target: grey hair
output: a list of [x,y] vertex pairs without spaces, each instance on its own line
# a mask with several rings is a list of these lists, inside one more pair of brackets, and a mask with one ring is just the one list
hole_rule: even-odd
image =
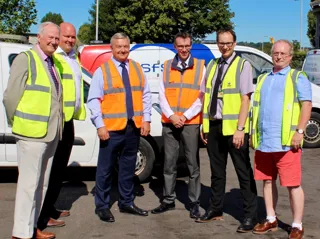
[[49,25],[54,25],[58,30],[60,34],[60,27],[56,24],[52,22],[48,21],[46,22],[41,23],[39,27],[38,32],[39,35],[43,35],[45,28]]
[[119,32],[117,33],[116,33],[112,36],[110,40],[110,44],[112,45],[113,40],[120,39],[128,39],[128,40],[130,44],[130,39],[125,33]]
[[271,53],[273,53],[274,46],[276,43],[280,43],[280,42],[288,44],[290,49],[289,50],[289,54],[292,55],[294,54],[294,48],[292,42],[288,41],[290,40],[283,39],[279,39],[281,40],[278,40],[273,44],[271,49]]

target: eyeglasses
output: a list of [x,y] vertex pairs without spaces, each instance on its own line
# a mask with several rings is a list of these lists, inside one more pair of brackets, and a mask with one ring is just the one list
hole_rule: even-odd
[[218,42],[218,46],[223,47],[225,46],[230,47],[235,43],[233,42]]
[[282,52],[274,52],[271,54],[275,57],[279,56],[285,58],[290,55],[290,54]]
[[191,49],[191,45],[177,45],[176,47],[178,48],[176,49],[183,50],[184,48],[188,50]]

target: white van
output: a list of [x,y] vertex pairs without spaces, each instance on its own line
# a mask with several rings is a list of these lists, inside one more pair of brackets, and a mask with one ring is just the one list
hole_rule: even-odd
[[320,49],[309,50],[304,61],[302,68],[303,71],[307,73],[309,80],[313,83],[317,85],[320,85]]
[[[162,165],[163,153],[163,141],[161,135],[162,130],[161,119],[161,113],[158,101],[158,86],[163,68],[163,62],[168,59],[172,58],[175,54],[172,44],[132,44],[130,57],[135,60],[141,63],[146,76],[151,85],[153,102],[151,131],[149,136],[141,138],[136,166],[136,173],[142,181],[150,176],[155,163]],[[69,163],[70,166],[96,167],[99,149],[99,141],[95,128],[91,122],[90,117],[90,113],[87,109],[87,117],[85,121],[75,121],[75,136],[76,138]],[[17,166],[16,150],[15,141],[10,128],[7,123],[4,107],[2,103],[0,106],[0,167],[13,167]],[[0,100],[2,102],[4,89],[6,89],[9,76],[9,69],[15,57],[21,52],[30,49],[31,45],[8,43],[0,42]],[[261,73],[272,69],[271,57],[260,51],[249,47],[237,46],[236,49],[237,54],[246,59],[252,64],[254,77],[256,77]],[[314,137],[310,137],[306,138],[306,146],[317,147],[320,143],[319,128],[315,127],[320,125],[320,99],[314,97],[314,102],[313,117],[310,121],[310,127],[308,126],[307,132],[313,132]],[[192,51],[193,56],[208,61],[221,55],[216,45],[194,44]],[[91,75],[88,69],[83,69],[83,74],[85,82],[85,97],[87,97],[91,80]],[[317,94],[320,96],[318,87],[313,89],[313,97]],[[99,52],[100,56],[106,52]],[[97,59],[93,58],[94,62]]]

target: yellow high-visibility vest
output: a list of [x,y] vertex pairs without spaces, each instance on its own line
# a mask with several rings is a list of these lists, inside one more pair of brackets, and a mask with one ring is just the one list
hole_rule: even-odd
[[[28,51],[24,52],[28,57],[28,78],[26,82],[26,87],[24,91],[23,95],[16,109],[15,114],[13,120],[13,124],[12,131],[14,134],[32,138],[43,138],[47,134],[48,126],[49,119],[51,110],[51,82],[49,77],[40,58],[37,53],[33,49]],[[55,65],[58,63],[57,59],[53,55],[53,60]],[[60,71],[56,68],[57,74]]]
[[[86,112],[84,104],[84,87],[83,78],[81,78],[81,94],[80,96],[81,100],[81,104],[79,109],[75,114],[76,92],[76,87],[74,74],[72,69],[68,62],[65,60],[63,56],[58,53],[54,54],[59,61],[56,66],[59,68],[61,74],[61,78],[63,89],[63,110],[65,119],[64,119],[66,122],[71,120],[73,118],[79,120],[85,120],[86,116]],[[80,64],[77,57],[77,60],[80,67]]]
[[[293,136],[296,131],[299,120],[301,108],[300,104],[298,100],[296,86],[298,79],[299,74],[304,74],[303,72],[291,69],[286,78],[283,109],[282,121],[281,142],[283,146],[291,146],[291,141]],[[258,79],[256,89],[254,95],[253,109],[252,120],[252,130],[251,134],[252,136],[252,144],[254,149],[258,148],[260,144],[261,137],[260,133],[258,129],[258,120],[260,109],[260,94],[262,86],[265,80],[269,73],[266,73],[259,76]]]
[[[222,102],[223,100],[222,117],[222,132],[224,136],[233,135],[237,128],[238,121],[241,105],[240,80],[240,76],[245,60],[239,57],[240,56],[235,56],[235,58],[231,64],[226,72],[222,82],[222,87],[221,89],[223,93]],[[216,72],[219,59],[215,60],[211,60],[208,65],[207,74],[206,90],[204,95],[203,114],[203,132],[208,134],[210,125],[209,124],[209,111],[211,103],[211,96],[213,87],[212,80]],[[248,133],[249,131],[249,119],[247,118],[245,125],[245,132]]]

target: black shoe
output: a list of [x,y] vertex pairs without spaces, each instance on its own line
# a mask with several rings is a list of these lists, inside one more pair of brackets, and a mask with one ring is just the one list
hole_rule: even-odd
[[142,216],[148,216],[148,211],[138,208],[134,203],[133,205],[129,206],[121,206],[120,208],[120,212],[125,213],[126,213]]
[[195,222],[201,223],[205,223],[215,220],[223,220],[223,216],[222,212],[216,212],[211,209],[208,209],[205,213],[204,215],[199,218],[197,218]]
[[250,232],[252,231],[256,224],[252,218],[245,218],[238,228],[237,231],[238,232],[243,233]]
[[110,210],[111,209],[105,209],[97,210],[96,208],[95,213],[97,214],[101,221],[110,222],[115,222],[115,219],[113,215]]
[[174,210],[175,208],[175,203],[171,203],[169,204],[162,202],[160,205],[151,211],[152,214],[159,214],[165,212],[169,210]]
[[199,204],[194,204],[190,206],[190,218],[192,218],[196,219],[200,217]]

